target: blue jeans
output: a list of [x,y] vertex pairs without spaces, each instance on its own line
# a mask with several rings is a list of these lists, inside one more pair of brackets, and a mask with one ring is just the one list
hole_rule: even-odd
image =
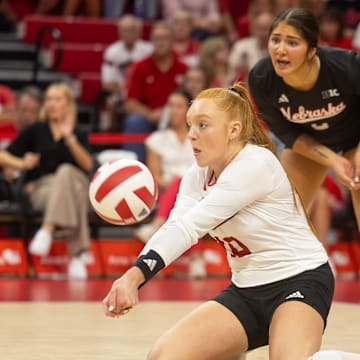
[[[149,123],[147,119],[143,116],[139,114],[135,113],[130,113],[125,117],[123,126],[124,134],[150,133],[155,130],[155,126]],[[124,143],[122,148],[125,150],[132,151],[136,153],[139,161],[145,162],[146,158],[144,141],[140,143]]]
[[[134,0],[134,14],[144,19],[148,19],[153,20],[157,18],[158,12],[158,0]],[[105,18],[116,18],[121,17],[124,13],[124,9],[128,0],[103,0],[103,13]]]

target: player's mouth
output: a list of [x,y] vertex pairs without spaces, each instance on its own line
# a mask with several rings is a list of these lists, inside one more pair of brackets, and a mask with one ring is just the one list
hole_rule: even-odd
[[280,69],[284,69],[291,63],[288,61],[282,60],[278,60],[277,58],[276,63],[277,67]]
[[195,156],[196,156],[200,154],[201,152],[202,151],[196,148],[193,148],[194,157]]

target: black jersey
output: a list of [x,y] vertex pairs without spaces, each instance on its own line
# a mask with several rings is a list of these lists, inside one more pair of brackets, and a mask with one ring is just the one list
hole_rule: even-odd
[[[38,179],[42,176],[53,173],[55,172],[58,166],[64,163],[70,163],[82,170],[77,163],[74,158],[68,147],[65,143],[63,138],[56,140],[54,139],[48,124],[47,122],[37,122],[21,132],[8,147],[7,151],[16,156],[22,157],[27,152],[39,153],[41,156],[39,166],[27,171],[25,175],[25,182]],[[90,152],[90,146],[88,141],[87,134],[78,130],[73,131],[77,137],[79,142]]]
[[269,57],[259,61],[250,72],[249,79],[249,87],[254,100],[260,114],[269,127],[284,143],[287,147],[291,147],[299,135],[306,133],[320,143],[336,151],[348,150],[358,145],[360,135],[360,57],[351,51],[325,47],[317,49],[320,62],[320,70],[318,78],[313,88],[308,91],[299,91],[289,86],[275,72]]

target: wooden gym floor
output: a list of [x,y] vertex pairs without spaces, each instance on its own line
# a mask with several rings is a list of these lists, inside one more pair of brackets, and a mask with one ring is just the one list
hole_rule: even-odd
[[[192,281],[184,279],[155,279],[144,287],[140,293],[140,303],[126,316],[116,319],[106,318],[102,312],[101,300],[107,292],[113,280],[105,279],[93,279],[85,281],[78,281],[0,278],[0,358],[4,360],[83,360],[136,360],[145,359],[148,350],[157,337],[177,320],[203,301],[213,296],[229,282],[224,278]],[[322,347],[360,353],[360,280],[337,280],[334,304],[332,308]],[[249,353],[247,360],[263,360],[268,359],[266,347]]]

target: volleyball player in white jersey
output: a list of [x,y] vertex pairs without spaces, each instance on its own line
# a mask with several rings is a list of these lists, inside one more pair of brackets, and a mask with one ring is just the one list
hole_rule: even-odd
[[312,231],[300,201],[277,158],[272,145],[254,113],[246,89],[239,84],[230,89],[216,88],[203,91],[195,99],[188,111],[189,134],[197,164],[188,171],[183,178],[175,206],[167,222],[147,243],[134,265],[120,278],[116,280],[103,302],[105,315],[113,317],[125,314],[138,302],[138,289],[164,267],[176,259],[202,237],[210,237],[224,246],[232,271],[231,284],[213,299],[200,306],[163,335],[148,354],[148,360],[180,360],[227,359],[269,343],[270,360],[294,360],[319,359],[335,360],[338,352],[332,354],[319,352],[321,341],[333,295],[334,279],[327,261],[326,252]]

